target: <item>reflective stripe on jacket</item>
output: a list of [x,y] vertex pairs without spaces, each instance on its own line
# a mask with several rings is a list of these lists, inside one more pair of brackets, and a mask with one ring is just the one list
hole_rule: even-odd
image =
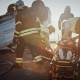
[[37,62],[42,61],[42,59],[41,55],[34,57],[35,61]]
[[22,63],[23,62],[23,58],[16,58],[16,63]]
[[68,20],[71,24],[70,31],[74,33],[75,33],[75,27],[76,23],[79,18],[80,17],[75,17],[73,18],[69,18]]
[[18,21],[15,25],[21,24],[22,26],[22,22],[20,21]]
[[31,28],[29,29],[23,30],[19,32],[17,31],[16,30],[14,36],[17,37],[19,37],[32,34],[37,33],[39,32],[37,31],[41,29],[39,28]]

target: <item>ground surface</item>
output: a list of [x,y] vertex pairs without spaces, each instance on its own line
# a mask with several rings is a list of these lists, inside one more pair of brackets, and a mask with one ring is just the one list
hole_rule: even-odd
[[[45,60],[44,61],[43,60],[44,64],[45,71],[43,71],[43,70],[38,68],[31,55],[29,52],[30,51],[25,51],[23,57],[24,57],[24,61],[23,68],[11,67],[12,68],[8,71],[5,71],[11,66],[8,64],[6,64],[6,61],[12,61],[12,63],[15,59],[15,54],[10,52],[11,51],[2,50],[4,51],[0,51],[0,80],[50,80],[49,77],[49,73],[48,75],[49,70],[50,62]],[[79,72],[79,77],[80,77],[80,73]],[[77,80],[80,80],[80,78],[79,79]]]
[[24,57],[24,61],[23,68],[12,67],[9,71],[6,72],[6,70],[11,66],[8,64],[6,64],[6,61],[14,61],[15,59],[15,54],[8,51],[3,50],[3,51],[0,52],[0,80],[50,80],[48,79],[49,75],[48,76],[49,68],[49,61],[45,61],[44,59],[44,66],[46,71],[42,71],[42,69],[39,69],[36,64],[32,59],[32,57],[30,53],[29,52],[25,52],[23,56]]

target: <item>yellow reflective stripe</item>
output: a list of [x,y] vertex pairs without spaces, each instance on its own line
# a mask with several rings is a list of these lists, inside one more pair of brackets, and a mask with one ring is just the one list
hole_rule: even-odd
[[19,34],[21,32],[16,31],[13,33]]
[[49,60],[50,60],[52,59],[41,55],[42,58]]
[[16,63],[23,63],[23,61],[16,61]]
[[63,20],[63,23],[67,21],[68,20]]
[[23,58],[16,58],[16,63],[22,63],[23,62]]
[[39,61],[42,61],[42,58],[34,60],[37,62]]
[[41,28],[37,28],[37,30],[41,30]]
[[17,21],[15,25],[22,24],[21,20],[20,22],[19,20],[18,23]]
[[38,33],[38,31],[32,31],[30,32],[24,33],[19,35],[19,37],[22,36],[29,35],[34,33]]
[[71,63],[68,61],[58,61],[56,62],[63,63]]
[[54,66],[61,67],[73,67],[71,66],[64,66],[56,65]]
[[28,29],[25,30],[19,32],[21,33],[26,33],[24,32],[35,31],[39,29],[37,28],[32,28]]
[[41,58],[41,55],[37,56],[33,59],[37,59]]
[[23,60],[23,58],[16,58],[16,61]]
[[14,37],[20,37],[15,35],[14,35]]
[[18,35],[20,36],[14,35],[15,37],[19,37],[32,34],[34,33],[38,33],[38,31],[31,31],[33,32],[29,32]]
[[18,34],[20,36],[14,35],[15,37],[19,37],[32,34],[34,33],[38,33],[38,30],[36,30],[41,28],[31,28],[29,29],[23,30],[19,32],[17,31],[15,31],[15,34]]
[[36,62],[41,61],[42,61],[42,59],[40,55],[38,56],[37,56],[34,58]]
[[27,29],[20,32],[21,33],[28,32],[29,31],[36,30],[36,28],[29,28],[31,29]]

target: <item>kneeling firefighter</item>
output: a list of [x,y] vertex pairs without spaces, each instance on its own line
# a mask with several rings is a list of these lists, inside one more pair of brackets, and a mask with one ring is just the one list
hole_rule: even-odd
[[[49,25],[47,28],[45,25],[41,25],[41,30],[40,35],[42,43],[40,46],[41,48],[40,53],[41,51],[42,57],[43,58],[44,58],[48,60],[50,60],[54,54],[54,52],[51,46],[50,47],[49,38],[49,34],[55,33],[55,27],[54,29],[53,25]],[[44,54],[44,55],[43,56],[43,54]]]
[[[43,56],[44,55],[44,57],[46,57],[45,52],[47,54],[48,52],[49,56],[47,56],[49,58],[50,54],[53,54],[53,51],[52,48],[50,47],[50,44],[49,44],[49,34],[50,32],[52,33],[53,32],[55,31],[52,29],[53,31],[51,32],[51,30],[50,29],[55,27],[49,27],[47,28],[47,26],[51,24],[51,12],[50,12],[50,9],[47,6],[45,6],[44,2],[42,0],[34,0],[32,4],[32,10],[34,11],[38,18],[38,17],[41,24],[41,32],[40,32],[40,37],[41,37],[42,44],[39,44],[39,45],[41,48],[40,49],[41,54]],[[48,46],[51,51],[49,51],[46,48]],[[44,44],[45,46],[42,45]],[[47,45],[45,45],[46,43]],[[51,53],[49,54],[49,53]],[[46,13],[46,14],[45,14]]]
[[[18,39],[16,51],[15,50],[16,55],[16,59],[15,66],[22,67],[23,59],[23,53],[26,46],[28,46],[31,53],[36,62],[37,66],[40,68],[42,68],[42,63],[43,65],[42,59],[40,55],[38,44],[39,41],[40,43],[40,37],[39,32],[40,28],[40,24],[37,20],[37,17],[36,17],[34,12],[31,11],[31,9],[24,9],[24,4],[21,5],[21,2],[19,6],[18,4],[19,11],[20,10],[16,16],[16,30],[14,34],[14,37],[13,42],[16,42],[17,38]],[[17,4],[19,2],[18,0]]]
[[47,28],[45,25],[41,25],[41,33],[40,34],[42,41],[43,45],[45,42],[46,46],[43,47],[46,47],[48,49],[49,48],[53,53],[53,51],[50,45],[49,40],[49,34],[55,33],[55,27],[54,29],[53,25],[49,25]]

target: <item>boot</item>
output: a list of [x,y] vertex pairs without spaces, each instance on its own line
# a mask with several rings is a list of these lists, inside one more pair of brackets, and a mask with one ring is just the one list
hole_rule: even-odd
[[23,60],[23,58],[16,58],[16,61],[13,63],[15,67],[22,68]]
[[37,62],[36,63],[39,69],[40,67],[40,70],[43,66],[43,62],[41,61]]
[[41,61],[37,62],[36,63],[38,67],[39,73],[45,73],[46,71],[46,70],[43,65],[43,62]]
[[24,63],[17,63],[15,62],[13,63],[14,67],[22,68],[22,64]]

